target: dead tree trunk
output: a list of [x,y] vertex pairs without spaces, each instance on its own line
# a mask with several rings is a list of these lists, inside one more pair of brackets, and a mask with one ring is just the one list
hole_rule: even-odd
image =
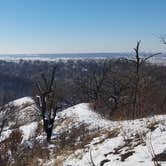
[[135,49],[134,47],[135,54],[135,58],[136,58],[134,62],[136,63],[135,74],[135,78],[134,87],[133,92],[134,90],[133,97],[133,110],[132,114],[133,118],[134,119],[139,108],[139,97],[140,89],[139,85],[140,87],[140,82],[142,78],[141,73],[141,66],[149,59],[157,55],[161,54],[162,53],[158,53],[150,55],[144,58],[141,58],[140,53],[140,45],[141,41],[138,41],[136,47]]
[[136,65],[135,80],[134,94],[133,99],[133,113],[132,111],[133,115],[132,114],[134,120],[135,116],[138,105],[137,102],[138,104],[138,91],[139,93],[138,87],[139,89],[138,85],[139,87],[140,73],[140,57],[139,52],[140,42],[142,41],[138,41],[137,44],[136,48],[134,49],[136,54],[135,53],[136,61],[135,59]]
[[82,93],[87,95],[88,97],[88,102],[93,102],[94,104],[94,105],[93,109],[96,110],[97,108],[97,106],[101,96],[103,86],[105,81],[106,81],[108,72],[109,70],[109,64],[107,60],[106,59],[100,67],[99,69],[97,66],[91,70],[93,71],[88,71],[88,73],[82,77],[76,78],[78,79],[74,82],[79,86],[79,88],[82,92]]

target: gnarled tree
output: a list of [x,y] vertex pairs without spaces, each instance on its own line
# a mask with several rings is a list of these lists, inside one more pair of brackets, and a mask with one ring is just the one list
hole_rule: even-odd
[[48,78],[43,74],[41,74],[41,81],[36,83],[37,90],[36,103],[41,113],[43,121],[43,126],[45,133],[46,131],[47,137],[47,141],[50,141],[52,133],[54,122],[57,110],[58,110],[57,99],[55,89],[55,85],[54,81],[55,79],[55,75],[56,67],[54,67],[52,71],[50,79]]

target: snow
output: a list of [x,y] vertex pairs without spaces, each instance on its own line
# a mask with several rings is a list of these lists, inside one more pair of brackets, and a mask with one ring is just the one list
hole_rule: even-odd
[[75,125],[78,124],[85,124],[89,126],[89,129],[99,129],[104,127],[108,127],[112,124],[111,121],[103,119],[100,115],[94,112],[90,107],[88,103],[83,103],[76,105],[65,110],[59,113],[58,114],[56,118],[56,119],[60,119],[65,117],[66,119],[70,119],[69,118],[73,120]]
[[[35,102],[33,100],[31,97],[24,97],[10,102],[4,106],[4,110],[0,112],[0,121],[2,120],[4,116],[7,120],[7,121],[0,136],[0,142],[8,138],[12,132],[13,131],[18,127],[23,131],[24,136],[23,140],[26,140],[33,135],[34,131],[36,127],[37,122],[29,123],[33,121],[34,121],[36,115],[34,110],[33,107],[28,106]],[[17,108],[15,108],[11,107],[13,106]],[[24,125],[27,124],[29,125]],[[13,112],[14,110],[14,114]]]
[[[99,137],[93,139],[90,144],[83,149],[79,149],[74,152],[63,162],[63,166],[70,166],[68,165],[77,166],[92,166],[91,160],[91,156],[95,165],[99,166],[102,160],[108,159],[109,161],[104,164],[104,166],[132,166],[133,164],[136,166],[149,166],[153,165],[153,160],[152,162],[153,155],[161,153],[166,150],[166,115],[160,115],[152,117],[140,119],[133,120],[119,121],[120,122],[106,120],[96,113],[91,109],[90,110],[89,104],[83,103],[67,109],[58,114],[58,118],[69,118],[74,119],[74,123],[83,123],[88,124],[91,128],[95,129],[99,128],[104,129],[110,129],[110,131],[116,128],[121,132],[115,137],[111,138],[107,138],[103,135]],[[135,152],[123,161],[121,161],[121,155],[131,151]],[[157,127],[153,132],[148,126],[153,124]],[[125,140],[132,139],[131,145],[125,145]],[[121,147],[121,151],[117,154],[113,154],[116,148]],[[137,134],[143,142],[138,143],[137,138]],[[154,149],[154,154],[152,154],[150,148],[150,144]],[[162,166],[166,164],[166,162],[162,162]],[[100,144],[100,140],[103,140]],[[105,154],[110,154],[106,156]]]
[[[79,157],[74,157],[79,155],[77,151],[72,155],[69,156],[65,162],[64,160],[63,166],[69,166],[67,165],[78,166],[91,166],[91,164],[90,153],[91,153],[93,161],[94,162],[96,166],[99,166],[101,161],[102,161],[106,159],[111,160],[103,165],[106,166],[132,166],[133,164],[136,166],[149,166],[153,165],[151,153],[149,150],[148,143],[151,143],[154,149],[156,155],[164,151],[166,147],[166,131],[162,132],[161,132],[160,128],[158,128],[153,132],[148,132],[146,139],[145,137],[146,146],[145,146],[141,144],[133,148],[131,151],[134,151],[133,155],[129,157],[124,161],[121,161],[121,157],[120,155],[125,153],[126,150],[127,152],[127,147],[122,148],[122,152],[119,154],[111,154],[106,157],[104,155],[114,151],[114,148],[116,148],[122,145],[123,147],[124,143],[124,139],[123,137],[119,135],[116,137],[110,139],[106,139],[103,143],[95,145],[93,144],[92,143],[86,153],[83,149],[80,153],[80,156],[84,156],[80,159]],[[166,164],[165,162],[162,162],[162,166]],[[149,139],[148,135],[151,135],[151,139]],[[131,135],[131,132],[127,134]]]
[[43,166],[51,166],[55,165],[55,160],[53,159],[48,160],[45,164],[44,162]]
[[0,120],[5,116],[7,120],[6,126],[7,124],[10,129],[24,125],[31,122],[35,121],[40,118],[39,117],[40,112],[38,110],[34,101],[31,97],[24,97],[10,102],[4,106],[4,110],[1,112],[0,113]]
[[12,132],[13,131],[8,129],[8,131],[6,128],[6,130],[1,133],[0,138],[0,142],[4,141],[5,139],[9,138],[9,137]]
[[[74,166],[78,165],[76,166],[90,166],[91,161],[90,159],[90,155],[92,156],[93,162],[96,164],[94,165],[99,165],[100,162],[105,159],[104,155],[102,154],[110,153],[108,152],[113,151],[114,148],[119,145],[123,143],[122,137],[117,137],[119,138],[115,138],[108,140],[106,140],[103,144],[89,147],[89,151],[88,152],[84,154],[83,158],[81,160],[74,158],[76,159],[72,159],[73,156],[75,156],[75,154],[71,155],[63,164],[64,164],[64,166],[70,165]],[[71,161],[70,159],[71,157]]]
[[35,133],[37,132],[35,132],[38,126],[38,123],[37,122],[34,122],[30,123],[26,125],[20,127],[19,129],[23,132],[23,136],[22,143],[25,141],[29,140],[30,138],[35,137]]
[[[166,115],[157,115],[146,118],[138,119],[134,120],[114,121],[106,120],[100,115],[93,111],[93,110],[88,103],[82,103],[69,108],[57,113],[54,127],[52,140],[54,141],[59,135],[63,134],[66,130],[70,132],[72,127],[78,127],[82,124],[84,124],[90,132],[88,133],[92,135],[94,131],[100,133],[93,138],[83,146],[85,147],[79,147],[75,149],[70,153],[65,156],[65,154],[61,154],[55,157],[53,153],[58,145],[53,142],[47,146],[51,153],[49,160],[44,161],[44,165],[47,166],[47,165],[51,166],[55,165],[57,159],[63,159],[63,166],[91,166],[93,161],[96,166],[100,166],[102,161],[107,160],[104,166],[145,166],[152,166],[153,164],[152,158],[153,158],[155,154],[159,154],[166,151]],[[23,107],[23,105],[34,102],[31,97],[26,97],[21,99],[15,100],[13,103],[19,107],[17,114],[22,121],[22,124],[17,128],[22,132],[23,138],[21,143],[24,143],[26,141],[31,142],[31,138],[35,138],[39,143],[45,139],[44,133],[37,135],[36,130],[37,130],[39,121],[34,120],[36,115],[33,112],[33,108],[29,106]],[[4,128],[4,131],[1,133],[0,142],[8,138],[12,132],[9,126]],[[121,156],[129,152],[133,152],[132,156],[128,156],[124,161],[121,160]],[[116,135],[108,137],[108,135],[114,130],[118,131]],[[166,166],[166,162],[161,162],[161,166]],[[151,146],[154,150],[154,153],[152,153]],[[150,126],[154,126],[153,130]],[[41,163],[43,162],[41,158]],[[79,139],[76,141],[80,141]],[[86,132],[85,135],[86,138]]]
[[24,98],[17,99],[11,102],[9,102],[15,106],[23,106],[25,104],[30,103],[34,103],[33,99],[30,97],[22,97]]

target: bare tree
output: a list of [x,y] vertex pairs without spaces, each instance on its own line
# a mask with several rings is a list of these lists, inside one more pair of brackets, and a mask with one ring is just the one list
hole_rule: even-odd
[[106,105],[106,109],[109,109],[109,114],[110,118],[118,109],[121,109],[125,107],[127,103],[125,99],[126,94],[127,96],[128,84],[128,79],[125,75],[118,71],[117,70],[113,71],[113,70],[114,69],[110,70],[108,74],[107,79],[104,84],[104,87],[102,93],[102,102],[103,100],[105,107]]
[[37,97],[36,102],[38,107],[41,113],[43,121],[43,126],[45,133],[46,131],[47,137],[47,141],[50,141],[52,133],[54,122],[57,110],[58,110],[57,100],[55,92],[55,88],[54,84],[55,76],[56,67],[54,67],[51,74],[51,79],[49,80],[43,73],[41,76],[42,81],[38,82],[36,82],[37,89],[38,93],[36,99]]
[[77,77],[76,83],[79,87],[82,92],[82,93],[87,95],[88,100],[93,101],[94,101],[94,110],[96,109],[96,105],[100,98],[102,93],[102,89],[105,81],[106,81],[107,77],[107,72],[108,74],[109,68],[108,62],[106,59],[100,67],[99,66],[92,69],[82,76],[78,78]]
[[135,114],[138,109],[139,98],[139,94],[140,84],[142,78],[141,73],[141,69],[142,65],[146,63],[146,61],[155,56],[160,54],[162,53],[158,53],[152,54],[148,56],[143,58],[142,56],[141,58],[140,51],[140,46],[141,42],[140,40],[138,41],[137,42],[136,48],[134,48],[135,54],[135,61],[134,59],[135,67],[135,75],[134,73],[135,77],[134,83],[133,94],[133,113],[132,111],[133,115],[132,115],[134,120],[135,116]]

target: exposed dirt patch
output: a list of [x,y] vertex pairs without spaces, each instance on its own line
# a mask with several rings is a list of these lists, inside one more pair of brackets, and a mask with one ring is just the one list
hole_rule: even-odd
[[155,155],[155,157],[151,160],[156,161],[166,161],[166,152],[162,152],[162,153]]
[[120,155],[121,157],[121,161],[124,161],[129,157],[133,155],[134,152],[135,154],[135,151],[129,151],[131,152],[127,152],[125,153]]
[[100,163],[100,166],[105,166],[103,165],[111,160],[106,159],[104,161],[103,159]]

